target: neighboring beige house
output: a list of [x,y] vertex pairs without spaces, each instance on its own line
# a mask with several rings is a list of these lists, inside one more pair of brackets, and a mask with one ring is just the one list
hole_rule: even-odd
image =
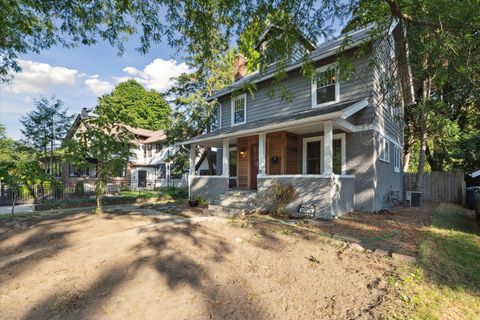
[[[153,189],[154,187],[179,186],[186,184],[182,178],[176,179],[172,178],[170,172],[170,164],[168,160],[177,151],[178,147],[169,146],[165,145],[166,133],[162,130],[155,131],[127,126],[126,127],[129,131],[134,134],[135,138],[132,142],[131,151],[132,155],[129,159],[124,169],[120,171],[116,177],[114,177],[112,183],[116,183],[130,186],[133,188],[142,188]],[[96,159],[86,159],[91,165],[87,168],[77,168],[73,165],[66,163],[63,164],[62,175],[62,180],[64,184],[72,186],[80,180],[93,186],[97,178]],[[83,109],[76,119],[65,139],[71,138],[77,131],[82,128],[82,120],[88,117],[88,109]]]

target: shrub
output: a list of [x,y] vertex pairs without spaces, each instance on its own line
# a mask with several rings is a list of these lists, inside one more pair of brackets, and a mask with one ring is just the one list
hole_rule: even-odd
[[208,203],[206,199],[202,196],[199,196],[197,199],[199,206],[203,207],[204,206],[208,205]]
[[298,198],[298,193],[292,185],[286,185],[276,182],[269,186],[263,194],[261,198],[262,208],[266,211],[274,215],[278,215],[284,212],[285,207],[294,201]]
[[77,181],[75,185],[75,187],[74,192],[77,197],[83,197],[85,192],[84,182],[82,181]]

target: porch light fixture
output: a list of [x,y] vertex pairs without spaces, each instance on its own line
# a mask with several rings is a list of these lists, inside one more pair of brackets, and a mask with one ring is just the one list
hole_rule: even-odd
[[247,157],[247,153],[246,148],[242,147],[244,148],[240,148],[239,153],[241,159],[245,159]]

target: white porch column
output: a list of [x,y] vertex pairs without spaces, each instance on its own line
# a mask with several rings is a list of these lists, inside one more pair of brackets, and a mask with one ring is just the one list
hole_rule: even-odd
[[229,139],[223,139],[222,154],[222,176],[227,177],[229,177]]
[[194,176],[195,174],[195,169],[196,151],[196,145],[192,144],[190,147],[189,167],[189,176]]
[[323,174],[327,175],[331,175],[333,172],[333,128],[332,121],[325,121],[324,124],[324,170]]
[[266,142],[265,134],[263,131],[261,134],[260,132],[258,136],[259,140],[259,150],[258,148],[259,156],[259,166],[258,171],[260,175],[264,175],[266,173],[265,169],[266,163],[265,158],[265,154],[266,146],[265,148]]

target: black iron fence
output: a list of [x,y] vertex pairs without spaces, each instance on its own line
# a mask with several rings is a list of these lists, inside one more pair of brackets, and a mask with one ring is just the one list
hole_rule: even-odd
[[[42,186],[38,185],[30,187],[22,187],[16,190],[13,190],[4,185],[0,185],[0,206],[11,205],[14,198],[16,204],[21,204],[42,203],[46,201],[72,199],[95,197],[95,181],[80,180],[73,184],[49,184]],[[107,182],[106,189],[106,197],[112,197],[126,195],[134,195],[142,192],[160,190],[166,188],[187,188],[187,181],[184,179],[129,180],[125,179],[117,180]]]

